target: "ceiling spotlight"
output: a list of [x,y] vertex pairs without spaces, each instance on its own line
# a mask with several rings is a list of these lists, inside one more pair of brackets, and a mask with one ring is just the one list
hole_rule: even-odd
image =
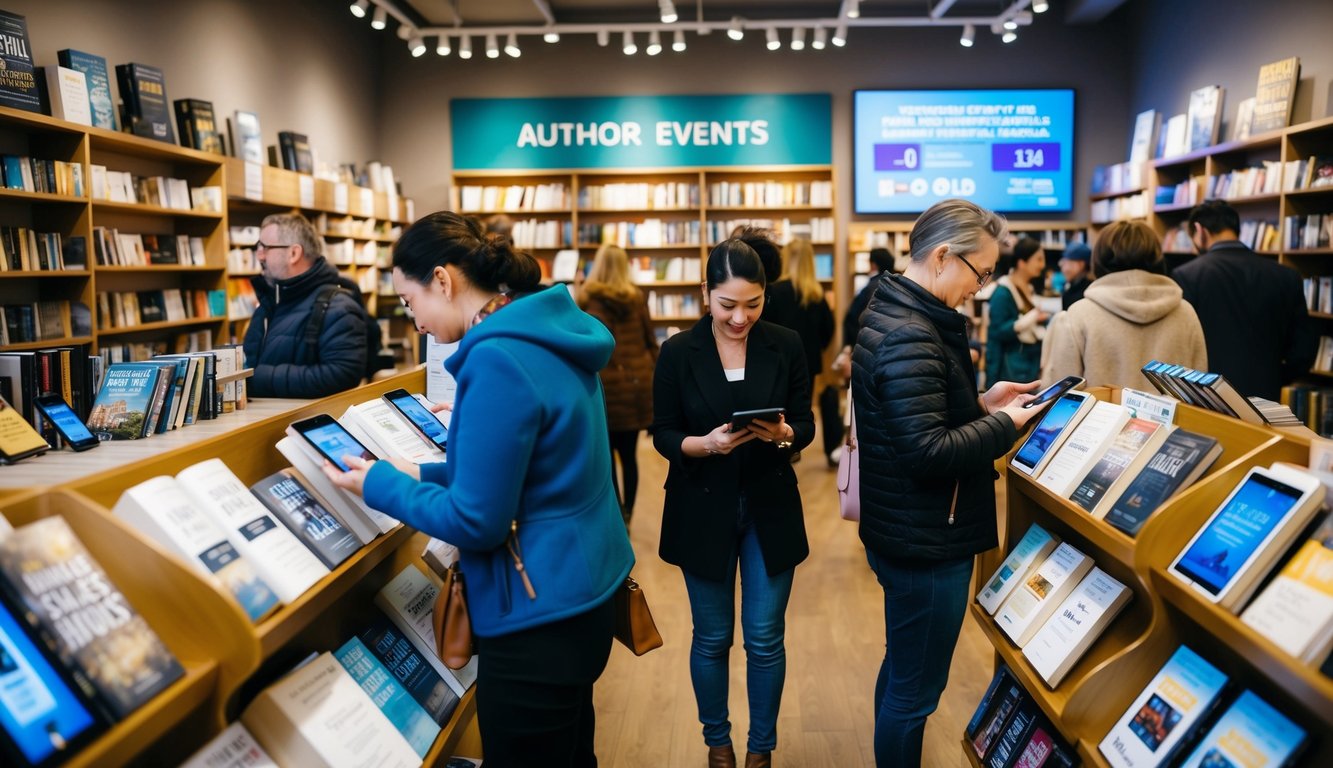
[[436,53],[441,56],[449,56],[452,52],[450,37],[451,36],[447,35],[440,35],[438,41],[436,49]]
[[655,29],[650,32],[650,39],[645,51],[647,55],[652,56],[658,55],[662,50],[662,46],[659,31]]
[[1045,0],[1032,0],[1031,8],[1034,13],[1045,13],[1049,8],[1049,3]]
[[427,48],[423,38],[418,34],[413,34],[409,40],[408,45],[410,52],[413,57],[420,57],[426,52]]
[[365,18],[369,5],[369,0],[357,0],[350,5],[350,10],[353,15],[358,18]]
[[686,42],[683,30],[677,29],[674,33],[674,37],[672,47],[673,51],[682,52],[686,50]]
[[548,43],[558,43],[560,40],[560,34],[552,29],[545,32],[543,36],[544,41]]
[[1006,30],[1002,36],[1002,42],[1007,44],[1014,42],[1017,38],[1017,32],[1013,30]]
[[638,50],[634,39],[633,32],[627,29],[623,34],[623,42],[622,49],[625,55],[634,55]]
[[600,47],[607,47],[609,44],[609,30],[605,29],[599,29],[597,32],[597,42]]
[[511,57],[516,58],[521,57],[521,50],[518,45],[515,32],[509,32],[505,45],[505,53]]
[[472,58],[472,48],[470,38],[470,36],[465,34],[460,37],[459,50],[459,57],[466,60]]
[[816,50],[824,50],[827,44],[827,30],[821,26],[816,26],[814,32],[811,47]]
[[673,23],[677,21],[678,17],[673,0],[659,0],[660,18],[663,23]]
[[805,40],[806,30],[802,27],[797,27],[792,30],[792,39],[790,44],[791,50],[799,51],[805,49]]
[[730,39],[737,41],[742,40],[744,36],[743,19],[739,16],[733,16],[727,34]]
[[859,0],[847,0],[845,17],[853,19],[859,18],[860,15],[859,10]]
[[969,23],[964,26],[959,42],[961,46],[970,48],[974,45],[975,37],[975,29],[974,25]]
[[838,24],[831,41],[834,46],[841,47],[846,46],[848,30],[846,22]]
[[372,18],[371,27],[376,30],[382,30],[386,28],[387,24],[387,13],[384,7],[377,6]]
[[1004,29],[1009,30],[1017,30],[1019,24],[1015,20],[1011,18],[1004,21],[1003,24]]
[[499,58],[499,50],[497,42],[497,38],[495,33],[490,33],[486,35],[485,51],[487,58],[494,59]]
[[769,50],[778,50],[781,46],[778,30],[774,27],[769,27],[766,31],[766,45]]

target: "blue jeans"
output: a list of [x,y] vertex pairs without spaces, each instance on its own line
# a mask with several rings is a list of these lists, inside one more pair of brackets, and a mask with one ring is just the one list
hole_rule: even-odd
[[946,684],[951,660],[961,629],[971,585],[973,558],[967,558],[901,567],[867,549],[867,559],[885,593],[886,653],[876,682],[874,747],[877,766],[911,767],[920,765],[926,718],[935,711]]
[[[770,753],[776,746],[776,723],[785,677],[785,612],[790,594],[794,568],[773,577],[767,575],[755,529],[751,524],[738,534],[738,556],[741,579],[741,622],[746,654],[747,690],[750,715],[749,752]],[[738,564],[734,560],[725,579],[721,583],[683,572],[694,623],[690,660],[690,671],[706,745],[711,746],[731,745],[728,703],[728,661],[734,635],[735,578]]]

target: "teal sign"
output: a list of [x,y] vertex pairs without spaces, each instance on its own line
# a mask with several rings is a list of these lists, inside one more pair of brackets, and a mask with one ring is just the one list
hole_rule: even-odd
[[455,170],[710,167],[769,165],[825,165],[831,163],[831,98],[829,94],[781,94],[777,95],[722,95],[493,99],[456,99],[451,102],[453,163]]

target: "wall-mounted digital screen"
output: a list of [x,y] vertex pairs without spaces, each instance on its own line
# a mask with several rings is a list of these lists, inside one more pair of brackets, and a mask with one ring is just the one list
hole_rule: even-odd
[[854,93],[854,207],[857,214],[919,213],[942,199],[960,197],[1000,212],[1066,212],[1072,209],[1074,91],[1068,89],[1040,90],[859,90]]

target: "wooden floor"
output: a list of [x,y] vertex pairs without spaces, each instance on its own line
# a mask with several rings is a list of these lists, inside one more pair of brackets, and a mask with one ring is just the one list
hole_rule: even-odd
[[[866,562],[855,524],[839,519],[834,477],[816,446],[797,465],[812,556],[797,569],[787,617],[787,676],[780,713],[774,764],[783,768],[850,768],[874,765],[872,694],[884,648],[883,594]],[[664,640],[664,647],[637,658],[616,643],[608,668],[597,685],[597,752],[601,765],[617,768],[703,767],[706,756],[688,671],[691,619],[680,570],[659,560],[657,550],[666,463],[642,436],[638,452],[641,475],[631,538],[638,561],[633,574],[643,587]],[[949,684],[938,710],[927,723],[923,765],[933,767],[961,768],[968,765],[961,751],[961,732],[991,678],[993,651],[969,615],[954,657]],[[730,715],[733,740],[743,761],[748,721],[744,687],[744,656],[738,627],[731,659]]]

